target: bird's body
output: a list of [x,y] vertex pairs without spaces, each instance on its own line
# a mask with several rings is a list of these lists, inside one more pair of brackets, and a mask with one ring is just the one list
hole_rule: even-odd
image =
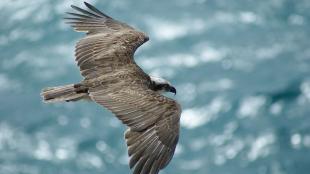
[[130,160],[129,164],[135,174],[156,174],[168,164],[173,156],[179,135],[179,125],[181,110],[180,106],[176,101],[162,95],[161,92],[171,92],[176,93],[175,88],[167,81],[161,78],[149,76],[134,62],[134,53],[136,49],[149,39],[147,35],[142,32],[138,31],[126,24],[118,21],[108,16],[86,2],[87,10],[72,6],[78,13],[68,13],[70,17],[66,18],[76,31],[86,32],[88,34],[76,44],[76,48],[75,55],[77,63],[84,78],[80,83],[48,88],[44,89],[41,94],[45,102],[50,103],[64,101],[77,101],[83,99],[87,99],[95,102],[103,106],[115,114],[128,128],[125,134]]

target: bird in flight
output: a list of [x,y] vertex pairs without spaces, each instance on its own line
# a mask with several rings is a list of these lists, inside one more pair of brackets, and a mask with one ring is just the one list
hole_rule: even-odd
[[87,99],[99,104],[111,111],[124,124],[128,127],[125,133],[125,137],[128,149],[128,154],[130,158],[129,165],[134,174],[158,174],[161,169],[165,168],[172,159],[179,137],[179,133],[181,109],[180,105],[174,100],[162,95],[163,92],[171,92],[176,94],[176,90],[168,81],[158,77],[151,76],[144,72],[136,63],[134,59],[134,54],[137,48],[150,39],[147,35],[122,22],[116,20],[107,15],[85,1],[86,10],[73,5],[71,6],[76,12],[68,12],[67,22],[77,31],[82,32],[86,32],[86,36],[77,42],[75,52],[75,59],[80,69],[83,80],[79,83],[47,88],[42,90],[41,95],[45,103],[68,102]]

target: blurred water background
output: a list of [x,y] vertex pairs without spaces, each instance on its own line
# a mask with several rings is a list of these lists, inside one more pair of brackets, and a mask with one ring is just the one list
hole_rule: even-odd
[[[146,72],[167,78],[177,87],[178,93],[176,98],[183,106],[181,137],[174,158],[170,164],[162,173],[188,174],[309,174],[310,168],[310,20],[310,0],[170,0],[146,0],[142,1],[126,0],[99,0],[90,2],[114,18],[124,21],[149,34],[151,40],[136,52],[136,60]],[[39,94],[43,87],[79,82],[81,77],[74,61],[74,43],[84,35],[75,32],[62,20],[66,11],[71,11],[70,5],[83,6],[82,1],[60,0],[0,0],[0,170],[0,174],[104,174],[129,173],[127,152],[123,135],[125,128],[113,115],[98,105],[87,102],[70,103],[49,105],[42,103]]]

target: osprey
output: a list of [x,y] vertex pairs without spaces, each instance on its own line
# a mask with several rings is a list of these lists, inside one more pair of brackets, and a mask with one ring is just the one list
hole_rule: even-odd
[[135,50],[149,39],[147,35],[122,22],[115,20],[84,1],[87,9],[82,9],[72,5],[76,13],[67,12],[70,16],[66,18],[67,22],[77,31],[86,32],[86,36],[76,44],[75,55],[77,63],[84,78],[80,83],[47,88],[42,91],[41,95],[45,103],[51,103],[65,101],[77,101],[83,99],[88,99],[102,105],[116,115],[119,120],[128,127],[125,133],[125,137],[128,148],[128,154],[130,158],[129,165],[134,174],[157,174],[162,169],[167,166],[173,156],[179,136],[179,126],[181,110],[180,106],[176,101],[162,95],[162,92],[171,92],[176,94],[176,90],[168,81],[161,78],[149,76],[135,63],[134,56]]

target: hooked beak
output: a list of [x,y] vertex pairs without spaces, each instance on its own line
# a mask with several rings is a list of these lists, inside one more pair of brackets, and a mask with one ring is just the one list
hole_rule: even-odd
[[175,88],[171,86],[169,92],[175,93],[173,94],[176,95],[176,89]]

